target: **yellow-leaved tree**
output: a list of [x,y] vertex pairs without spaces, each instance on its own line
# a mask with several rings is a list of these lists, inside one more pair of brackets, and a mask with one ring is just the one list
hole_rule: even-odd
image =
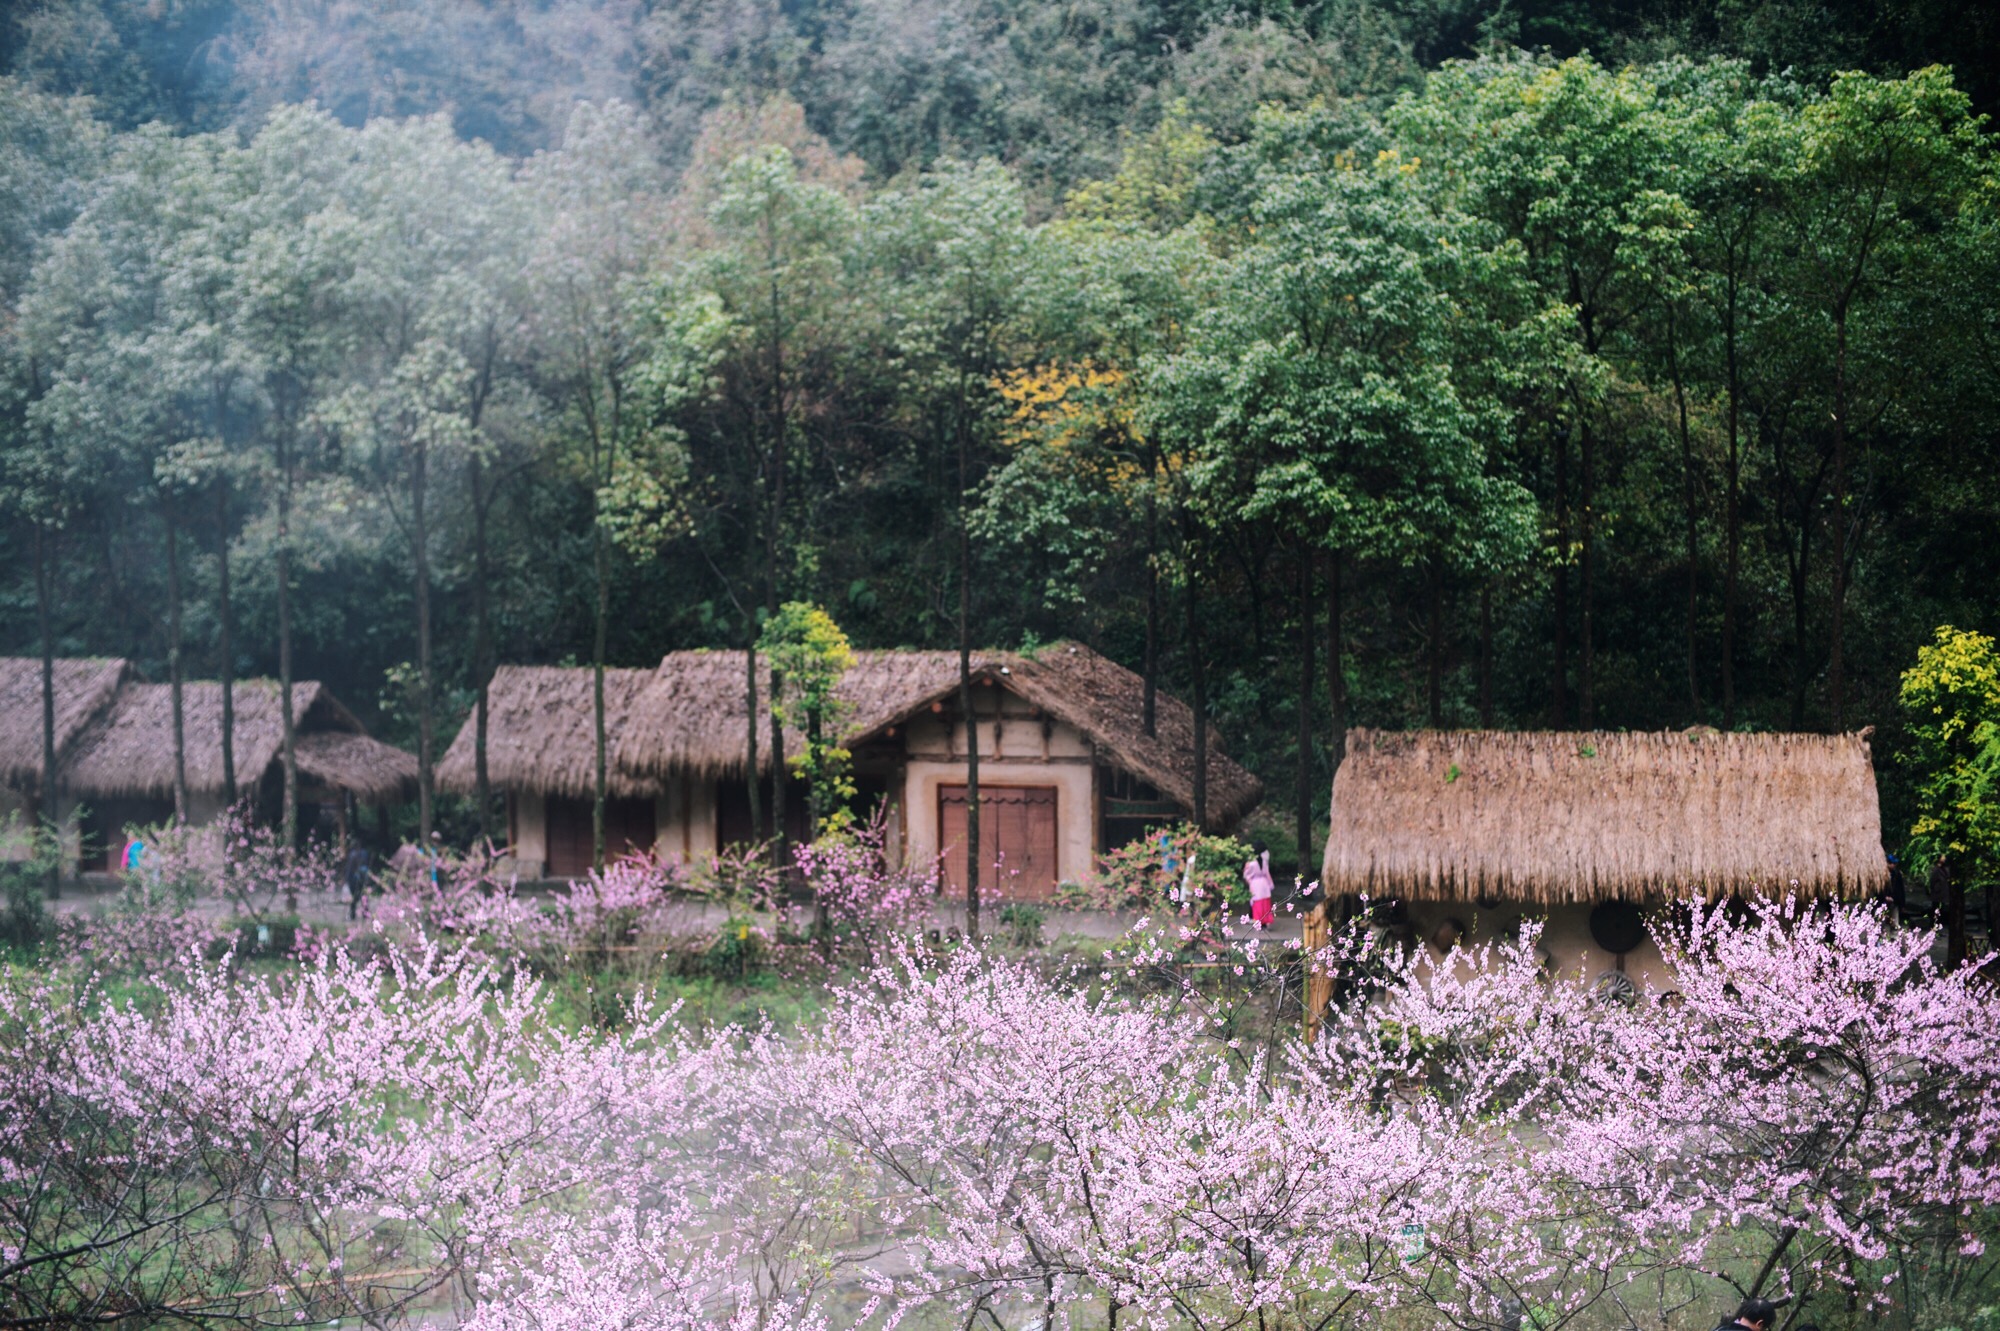
[[[1909,718],[1910,746],[1902,757],[1916,775],[1917,816],[1910,833],[1911,868],[1925,874],[1944,864],[1954,886],[1947,912],[1955,926],[1963,889],[2000,878],[2000,654],[1992,637],[1946,625],[1938,628],[1934,642],[1920,649],[1916,665],[1902,675],[1900,700]],[[1958,927],[1953,928],[1954,953],[1963,948]]]

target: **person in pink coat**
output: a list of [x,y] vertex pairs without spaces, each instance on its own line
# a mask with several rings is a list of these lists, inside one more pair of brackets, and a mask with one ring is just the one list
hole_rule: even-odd
[[1250,889],[1252,922],[1259,928],[1276,923],[1272,899],[1274,884],[1269,867],[1270,854],[1267,846],[1260,842],[1255,845],[1253,858],[1244,865],[1243,876]]

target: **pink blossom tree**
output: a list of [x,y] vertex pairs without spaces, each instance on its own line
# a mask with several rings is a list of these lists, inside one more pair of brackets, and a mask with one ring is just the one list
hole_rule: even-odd
[[1828,1293],[1854,1306],[1880,1310],[1908,1289],[1906,1264],[1933,1251],[1946,1261],[1981,1257],[1986,1214],[2000,1201],[2000,997],[1970,966],[1941,970],[1930,931],[1897,931],[1883,906],[1827,906],[1788,900],[1753,902],[1745,920],[1723,905],[1697,908],[1655,930],[1679,987],[1674,1000],[1639,1010],[1618,1027],[1619,1042],[1588,1069],[1587,1089],[1597,1112],[1575,1118],[1564,1146],[1570,1169],[1593,1186],[1654,1259],[1709,1273],[1746,1293],[1783,1292],[1805,1300]]
[[390,953],[388,976],[334,953],[285,984],[194,962],[154,1011],[11,977],[0,989],[0,1032],[11,1069],[0,1092],[0,1305],[9,1326],[27,1328],[156,1321],[273,1324],[351,1315],[379,1327],[415,1304],[455,1289],[473,1293],[485,1254],[535,1211],[625,1170],[638,1104],[654,1105],[659,1065],[681,1056],[662,1014],[640,1010],[624,1035],[566,1036],[542,1020],[537,986],[472,953],[420,948]]
[[[15,976],[0,985],[0,1046],[19,1075],[0,1080],[0,1318],[26,1329],[139,1319],[272,1324],[353,1315],[377,1325],[448,1298],[482,1331],[891,1324],[916,1312],[1076,1326],[1335,1329],[1389,1317],[1463,1328],[1667,1323],[1671,1304],[1734,1290],[1919,1310],[1918,1256],[1978,1265],[2000,1181],[2000,1004],[1986,981],[1930,963],[1928,936],[1897,933],[1879,909],[1763,902],[1747,914],[1699,907],[1658,928],[1678,990],[1628,1006],[1543,976],[1535,936],[1443,954],[1403,952],[1356,931],[1319,957],[1359,977],[1315,1046],[1247,1047],[1213,1005],[1119,988],[1113,972],[1064,977],[961,949],[941,965],[906,950],[839,991],[817,1029],[693,1032],[643,1001],[617,1030],[564,1034],[533,980],[474,949],[390,945],[382,970],[331,953],[286,981],[197,964],[146,1010]],[[623,911],[620,880],[605,879],[574,912]]]

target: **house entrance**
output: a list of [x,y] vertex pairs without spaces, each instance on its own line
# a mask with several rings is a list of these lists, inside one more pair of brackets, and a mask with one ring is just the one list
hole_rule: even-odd
[[[553,796],[547,798],[547,872],[551,878],[575,879],[586,875],[593,865],[594,839],[593,800]],[[605,802],[605,856],[607,864],[635,852],[651,851],[655,838],[655,801],[650,798],[609,798]]]
[[128,839],[127,829],[161,825],[172,821],[174,809],[171,799],[129,797],[106,799],[93,805],[86,805],[82,828],[82,858],[79,863],[80,871],[122,872]]
[[[1057,837],[1058,819],[1056,787],[999,787],[982,784],[980,792],[981,894],[996,890],[999,897],[1038,900],[1050,898],[1058,881]],[[941,786],[938,791],[940,842],[944,849],[942,865],[947,891],[964,892],[967,856],[967,786]]]

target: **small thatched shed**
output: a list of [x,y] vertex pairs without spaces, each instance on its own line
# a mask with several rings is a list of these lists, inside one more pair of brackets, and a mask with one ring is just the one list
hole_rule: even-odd
[[[29,790],[39,779],[44,754],[42,661],[38,658],[0,657],[0,781],[19,790]],[[52,662],[56,753],[59,763],[85,725],[106,708],[130,674],[130,664],[122,659],[58,658]]]
[[[170,685],[129,683],[79,735],[63,766],[67,793],[87,801],[172,799],[174,780],[172,692]],[[368,737],[359,721],[319,682],[305,681],[294,683],[295,754],[303,785],[353,794],[366,803],[389,803],[411,797],[417,778],[414,756]],[[283,728],[279,686],[273,680],[240,680],[232,686],[234,759],[239,789],[253,791],[281,759]],[[225,795],[222,755],[222,688],[217,682],[187,682],[182,685],[183,737],[190,794],[217,802]]]
[[[1096,855],[1159,822],[1186,816],[1193,803],[1193,715],[1183,702],[1163,692],[1157,695],[1155,735],[1145,734],[1141,677],[1078,645],[1060,642],[1033,654],[982,651],[973,658],[981,779],[982,847],[1003,858],[1007,878],[1029,895],[1094,872]],[[606,672],[607,731],[611,740],[607,848],[656,846],[686,858],[754,837],[746,740],[749,722],[745,654],[729,650],[669,653],[655,670]],[[898,845],[917,862],[944,855],[948,877],[960,871],[949,856],[967,820],[967,767],[956,652],[866,650],[842,679],[843,729],[862,792],[884,800]],[[589,863],[594,760],[590,670],[512,667],[497,672],[489,698],[488,770],[492,787],[508,792],[510,839],[521,860],[560,876]],[[1227,828],[1240,819],[1262,794],[1256,778],[1225,756],[1220,735],[1210,734],[1206,799],[1210,825]],[[450,789],[472,790],[474,725],[469,717],[440,767],[440,782]],[[758,803],[771,808],[767,667],[758,661]],[[788,797],[788,833],[805,834],[803,791]],[[787,734],[786,753],[796,756],[803,737]]]
[[1666,733],[1564,732],[1525,733],[1352,730],[1334,785],[1322,880],[1331,895],[1369,896],[1392,927],[1440,946],[1473,935],[1505,935],[1535,916],[1544,957],[1554,967],[1616,990],[1673,985],[1644,923],[1674,900],[1754,893],[1853,896],[1880,890],[1888,881],[1868,735],[1728,734],[1700,728]]
[[1331,891],[1424,901],[1505,899],[1542,905],[1767,891],[1852,895],[1878,890],[1888,880],[1868,735],[1727,734],[1705,729],[1662,733],[1566,732],[1392,732],[1356,729],[1334,783],[1323,879]]

